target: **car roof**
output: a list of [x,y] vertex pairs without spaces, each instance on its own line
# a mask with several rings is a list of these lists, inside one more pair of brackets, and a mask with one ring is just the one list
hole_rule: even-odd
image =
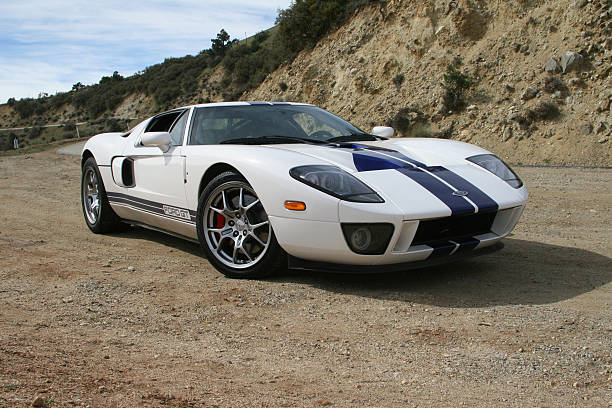
[[307,106],[312,106],[314,105],[304,103],[290,102],[279,102],[257,101],[238,101],[234,102],[222,102],[201,104],[189,105],[177,109],[184,109],[194,107],[209,107],[232,106],[258,106],[267,105],[271,106],[278,105]]

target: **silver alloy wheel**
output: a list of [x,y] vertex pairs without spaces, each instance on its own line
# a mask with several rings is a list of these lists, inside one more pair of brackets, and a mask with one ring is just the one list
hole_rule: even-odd
[[270,223],[262,205],[254,191],[243,182],[232,181],[223,184],[216,188],[208,197],[203,213],[202,225],[207,245],[214,256],[226,266],[237,269],[245,269],[253,266],[264,257],[269,247],[272,234]]
[[99,217],[101,208],[100,204],[99,189],[99,181],[96,173],[94,169],[90,167],[87,167],[83,179],[83,201],[85,209],[85,212],[87,219],[91,225],[95,224]]

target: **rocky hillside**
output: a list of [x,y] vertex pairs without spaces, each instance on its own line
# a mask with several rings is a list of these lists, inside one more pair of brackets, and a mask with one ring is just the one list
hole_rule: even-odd
[[[355,15],[349,23],[324,39],[312,50],[302,52],[291,65],[282,67],[268,77],[260,87],[244,96],[243,99],[294,100],[314,103],[346,118],[365,129],[381,124],[394,125],[401,136],[423,136],[446,137],[481,145],[513,163],[612,166],[611,145],[612,117],[610,112],[612,45],[612,3],[604,0],[509,1],[505,0],[400,1],[392,0],[383,5],[370,7]],[[447,89],[463,74],[472,84],[462,89],[460,104],[449,103]]]
[[[612,0],[414,0],[410,1],[388,0],[361,8],[347,23],[273,72],[257,87],[239,96],[244,100],[282,100],[314,103],[348,119],[366,130],[374,125],[387,124],[395,127],[399,136],[445,137],[477,144],[514,163],[562,165],[612,166],[612,117],[610,111],[612,92]],[[21,119],[8,105],[0,105],[0,127],[96,120],[104,122],[104,117],[143,118],[164,108],[150,95],[135,91],[97,119],[66,104],[42,115]],[[181,93],[172,104],[184,104],[237,98],[235,92],[229,92],[237,74],[249,72],[248,59],[235,59],[235,64],[224,63],[204,71],[195,88]],[[193,70],[198,62],[197,57],[181,63]]]

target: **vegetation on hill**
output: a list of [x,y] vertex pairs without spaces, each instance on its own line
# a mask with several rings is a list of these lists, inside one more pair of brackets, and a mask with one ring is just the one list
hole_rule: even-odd
[[[302,49],[313,46],[326,33],[340,26],[357,9],[371,3],[376,3],[384,0],[295,0],[288,9],[280,11],[276,22],[278,27],[257,34],[243,41],[232,40],[229,34],[223,29],[211,42],[211,48],[201,51],[198,55],[167,59],[162,63],[151,66],[125,79],[117,71],[111,76],[102,77],[98,84],[84,86],[79,82],[74,85],[71,91],[41,98],[9,99],[8,104],[13,107],[22,120],[58,111],[62,106],[71,105],[79,112],[79,118],[92,120],[116,109],[127,96],[136,93],[152,96],[158,110],[169,108],[179,100],[206,102],[206,98],[201,98],[201,89],[207,86],[219,91],[224,100],[237,100],[245,91],[255,88],[273,71],[282,64],[291,62]],[[211,72],[220,65],[225,69],[221,83],[208,83]]]

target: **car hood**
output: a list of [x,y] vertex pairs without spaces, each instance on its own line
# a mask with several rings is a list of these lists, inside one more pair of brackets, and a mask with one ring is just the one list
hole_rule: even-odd
[[497,176],[465,159],[472,156],[491,153],[476,146],[460,142],[447,140],[410,138],[350,143],[341,143],[325,145],[313,145],[297,144],[270,146],[274,148],[296,152],[313,157],[313,164],[319,164],[323,161],[348,171],[371,187],[385,199],[393,202],[406,213],[413,213],[415,208],[429,209],[425,213],[443,213],[450,208],[453,215],[483,211],[493,211],[503,208],[508,208],[526,200],[526,192],[525,188],[515,189]]
[[386,150],[399,153],[408,158],[429,166],[437,166],[461,163],[468,157],[489,152],[476,146],[461,142],[439,139],[417,138],[399,138],[380,141],[370,141],[347,143],[337,143],[326,145],[296,144],[269,146],[274,148],[298,152],[319,159],[323,160],[340,167],[349,172],[357,172],[358,170],[355,166],[353,154],[346,154],[358,151],[362,148],[367,148]]

